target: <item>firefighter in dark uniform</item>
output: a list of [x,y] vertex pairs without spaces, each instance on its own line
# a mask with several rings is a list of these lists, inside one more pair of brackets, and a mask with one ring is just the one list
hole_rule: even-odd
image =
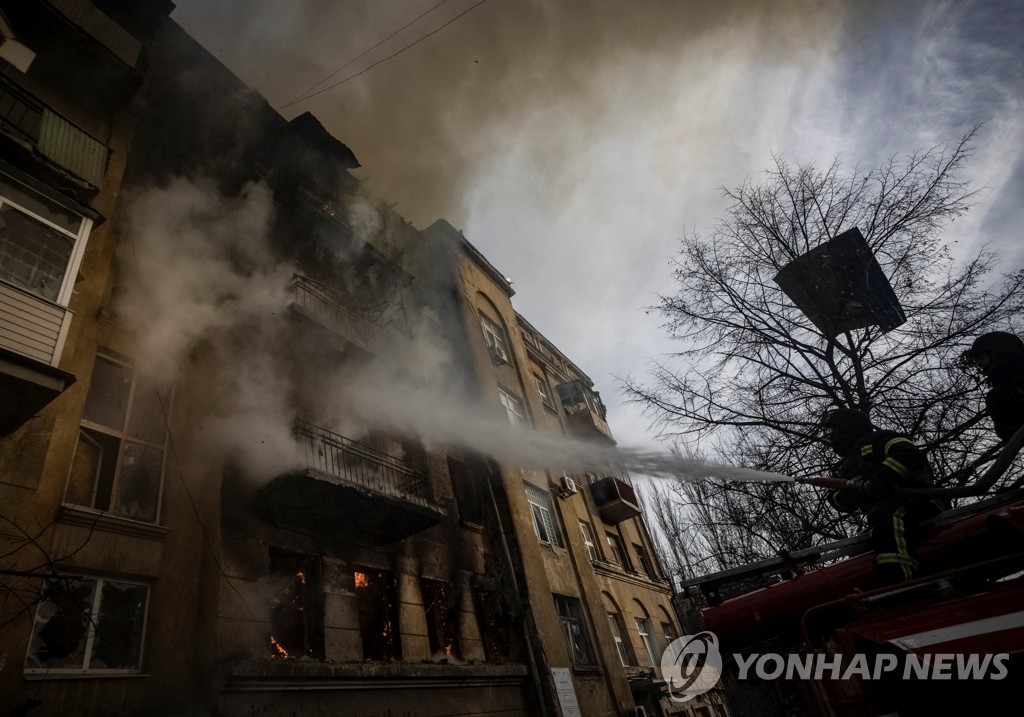
[[979,336],[968,351],[962,357],[965,363],[978,369],[985,378],[990,387],[985,398],[986,412],[992,420],[995,433],[1005,442],[1024,424],[1024,342],[1017,336],[1008,332],[996,331]]
[[841,458],[836,475],[848,481],[845,487],[829,493],[829,500],[840,512],[862,512],[866,517],[871,533],[871,543],[876,559],[874,582],[880,586],[896,584],[914,577],[918,567],[914,546],[914,531],[917,524],[941,511],[942,505],[935,501],[903,498],[898,493],[899,488],[924,488],[933,486],[933,478],[925,455],[907,436],[875,428],[866,414],[858,410],[842,408],[830,411],[822,421],[828,444]]

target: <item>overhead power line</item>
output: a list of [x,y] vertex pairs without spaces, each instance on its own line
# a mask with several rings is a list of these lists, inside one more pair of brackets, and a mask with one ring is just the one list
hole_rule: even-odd
[[307,94],[311,92],[317,87],[333,77],[346,68],[372,51],[414,24],[424,17],[448,2],[448,0],[441,0],[441,1],[400,28],[358,55],[302,92],[285,107],[298,102],[305,98]]
[[281,109],[288,107],[326,92],[362,75],[377,66],[401,54],[412,47],[442,30],[473,10],[489,0],[479,0],[479,1],[434,30],[421,37],[392,54],[370,65],[364,69],[318,91],[308,94],[300,99],[293,101],[281,106]]

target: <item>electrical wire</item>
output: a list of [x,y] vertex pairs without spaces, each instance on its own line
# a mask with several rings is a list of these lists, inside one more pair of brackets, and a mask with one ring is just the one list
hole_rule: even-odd
[[333,77],[346,68],[372,51],[414,24],[424,17],[448,2],[448,0],[441,0],[441,1],[400,28],[355,57],[351,59],[339,68],[317,82],[301,93],[285,107],[303,100],[307,95],[317,87]]
[[318,91],[307,95],[301,99],[293,101],[281,106],[281,109],[294,105],[301,101],[307,100],[337,87],[364,74],[375,67],[399,55],[426,39],[439,32],[476,8],[489,0],[480,0],[436,29],[412,42],[391,55],[380,60],[370,65],[366,68]]

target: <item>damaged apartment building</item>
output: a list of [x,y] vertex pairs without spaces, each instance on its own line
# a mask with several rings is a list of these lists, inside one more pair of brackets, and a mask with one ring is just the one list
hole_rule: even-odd
[[493,443],[496,435],[585,440],[606,453],[615,445],[592,380],[513,309],[511,284],[465,237],[443,220],[421,231],[359,188],[356,155],[308,113],[287,121],[170,20],[171,2],[0,0],[0,594],[0,715],[599,715],[724,714],[717,705],[671,703],[657,665],[680,627],[629,474],[613,460],[601,471],[519,461]]

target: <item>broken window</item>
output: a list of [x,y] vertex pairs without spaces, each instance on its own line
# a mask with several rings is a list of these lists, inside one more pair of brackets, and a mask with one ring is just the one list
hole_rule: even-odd
[[431,655],[440,657],[461,659],[462,655],[457,626],[457,613],[454,602],[452,588],[449,583],[425,578],[420,579],[426,617]]
[[136,672],[140,671],[148,590],[145,584],[94,578],[48,580],[41,602],[37,609],[24,670],[29,673],[62,671],[87,672]]
[[399,606],[396,581],[393,574],[389,571],[358,567],[354,573],[354,588],[357,598],[364,659],[381,660],[401,660],[401,649],[399,627]]
[[540,396],[543,404],[546,407],[553,410],[555,409],[554,403],[549,385],[546,379],[535,373],[533,376]]
[[480,633],[483,641],[486,660],[490,662],[502,662],[508,657],[508,647],[507,624],[502,618],[502,611],[497,592],[484,590],[475,590],[474,599]]
[[167,395],[159,392],[155,383],[138,374],[129,363],[102,354],[97,356],[71,469],[65,501],[70,504],[93,508],[136,520],[154,523],[158,520],[165,446],[167,435],[166,419]]
[[653,646],[651,626],[649,618],[635,618],[635,621],[640,639],[645,649],[647,660],[647,666],[651,666],[658,664],[655,658],[655,651]]
[[638,560],[639,566],[644,575],[651,578],[656,578],[657,576],[653,569],[653,565],[645,548],[640,544],[634,543],[633,546]]
[[607,613],[610,627],[619,657],[620,661],[623,666],[630,666],[631,664],[628,650],[622,636],[622,631],[620,627],[620,621],[616,613]]
[[591,525],[585,521],[581,520],[579,521],[584,543],[589,557],[591,561],[600,561],[601,558],[596,545],[596,540]]
[[561,545],[555,527],[551,498],[549,493],[529,483],[524,483],[525,489],[533,520],[535,531],[541,541],[553,545]]
[[585,626],[580,602],[577,598],[553,595],[560,624],[572,664],[594,664],[589,640]]
[[630,566],[627,560],[620,537],[612,532],[606,532],[606,539],[610,549],[613,560],[623,568],[627,570]]
[[270,548],[270,574],[275,581],[276,591],[270,601],[270,630],[268,650],[272,656],[285,657],[324,659],[323,597],[318,559],[314,556],[306,556]]

